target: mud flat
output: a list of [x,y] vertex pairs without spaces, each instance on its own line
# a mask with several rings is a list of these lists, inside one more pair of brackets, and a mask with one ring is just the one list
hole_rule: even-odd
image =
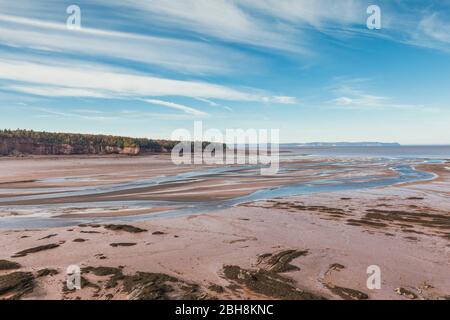
[[[383,164],[376,166],[365,165],[363,174],[361,174],[361,163],[348,164],[307,158],[284,162],[284,167],[277,176],[261,176],[259,167],[251,166],[231,166],[225,167],[203,166],[176,166],[172,164],[169,154],[155,156],[127,157],[112,156],[75,158],[63,157],[56,159],[51,157],[29,158],[18,160],[8,158],[0,160],[0,216],[8,215],[6,207],[16,207],[12,214],[21,215],[26,206],[61,205],[81,203],[138,201],[170,201],[191,202],[228,200],[252,194],[259,190],[306,183],[319,178],[332,180],[349,178],[373,180],[383,178],[395,177],[396,173]],[[103,213],[87,214],[92,217]],[[104,216],[112,216],[107,211]]]
[[[164,218],[132,224],[142,232],[126,232],[130,228],[92,225],[46,230],[0,231],[2,257],[21,266],[20,270],[0,271],[3,276],[20,271],[29,283],[30,273],[34,275],[32,292],[28,284],[23,292],[22,281],[17,289],[23,299],[107,299],[160,298],[175,299],[188,297],[198,299],[220,298],[229,299],[247,298],[254,299],[343,299],[348,298],[363,299],[443,299],[450,294],[450,282],[448,278],[450,240],[442,236],[441,229],[428,228],[418,225],[414,234],[415,225],[404,227],[388,222],[383,226],[366,224],[352,225],[340,217],[330,217],[330,210],[270,208],[263,208],[258,205],[254,207],[240,207],[203,215],[173,218]],[[385,197],[388,190],[380,190],[378,195],[335,193],[320,205],[324,208],[340,202],[353,216],[364,215],[366,210],[357,209],[364,203],[369,207],[387,202],[397,206],[407,206],[415,200],[405,200],[406,191],[401,189],[401,197],[397,199],[389,191],[389,201]],[[65,270],[70,264],[79,264],[81,268],[109,267],[121,270],[121,275],[111,280],[114,275],[101,276],[83,272],[86,283],[81,291],[69,292],[64,290]],[[371,265],[378,265],[382,271],[382,290],[368,290],[366,268]],[[156,276],[156,285],[165,288],[162,292],[156,287],[146,294],[130,289],[129,279],[139,279],[141,290],[147,280],[154,284]],[[275,258],[269,263],[270,258],[290,250],[295,254],[274,271],[268,266],[281,259]],[[57,270],[58,274],[37,278],[37,272],[43,269]],[[318,204],[320,197],[294,200]],[[43,243],[41,248],[53,248],[50,250],[33,250],[38,242]],[[342,265],[338,271],[329,272],[332,265]],[[50,233],[58,235],[47,240],[40,240]],[[338,199],[358,196],[358,201]],[[107,286],[108,281],[117,281],[117,286]],[[398,294],[407,290],[415,295]],[[16,257],[22,251],[29,252],[24,256]],[[81,236],[85,241],[73,242]]]
[[[438,174],[435,180],[365,189],[335,191],[248,201],[225,209],[179,216],[160,216],[144,221],[111,221],[96,220],[78,225],[54,228],[0,229],[0,260],[4,266],[0,271],[0,298],[43,299],[338,299],[447,299],[450,295],[450,225],[450,204],[448,196],[450,189],[450,172],[438,164],[426,165],[421,169]],[[82,271],[82,290],[70,291],[64,286],[67,266],[79,265]],[[381,267],[382,286],[379,290],[367,289],[367,268],[374,265]],[[329,170],[333,170],[333,166],[319,166],[311,161],[302,164],[313,168],[305,174],[295,173],[297,178],[305,178]],[[385,169],[375,170],[371,167],[368,172],[389,175]],[[355,174],[348,171],[344,173],[331,173],[331,177]],[[126,180],[135,174],[128,172]],[[8,181],[18,181],[10,175]]]

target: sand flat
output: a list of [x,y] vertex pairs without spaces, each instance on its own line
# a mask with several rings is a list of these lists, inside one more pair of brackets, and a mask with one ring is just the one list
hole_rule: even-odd
[[[139,272],[158,273],[179,279],[188,286],[198,285],[198,294],[208,298],[241,299],[263,299],[272,298],[224,276],[224,266],[231,265],[247,270],[257,270],[262,267],[261,258],[289,250],[308,251],[290,262],[296,268],[289,272],[277,275],[293,281],[294,286],[312,295],[330,299],[343,299],[336,288],[344,288],[367,295],[369,299],[409,299],[397,292],[413,292],[417,299],[444,299],[450,295],[450,280],[448,276],[450,265],[450,203],[447,198],[450,187],[450,175],[443,165],[427,165],[423,168],[438,175],[435,179],[375,188],[309,194],[246,202],[232,207],[180,216],[158,216],[150,220],[132,222],[119,219],[144,214],[155,214],[170,208],[163,206],[146,208],[119,206],[112,211],[109,207],[52,209],[55,214],[70,220],[79,217],[92,218],[92,222],[67,227],[20,230],[0,230],[0,259],[20,263],[22,271],[32,272],[40,289],[24,295],[23,299],[128,299],[133,297],[121,290],[123,284],[120,280],[114,288],[106,287],[109,277],[86,272],[82,274],[91,285],[74,292],[63,291],[67,266],[120,268],[126,277]],[[348,172],[332,172],[335,166],[317,167],[271,179],[249,173],[243,176],[233,172],[232,179],[221,174],[208,176],[181,184],[176,183],[146,188],[145,192],[135,192],[133,197],[162,196],[175,200],[192,197],[197,201],[214,198],[214,194],[224,197],[239,196],[255,189],[276,186],[309,179],[325,172],[330,179],[345,175],[356,175],[363,179],[371,179],[378,175],[390,177],[392,172],[367,166],[368,175],[361,174],[350,164]],[[373,265],[380,266],[383,285],[380,290],[367,289],[367,268]],[[137,233],[104,228],[102,217],[113,218],[106,223],[131,225],[142,231]],[[58,244],[54,248],[13,258],[16,253],[36,247]],[[99,165],[91,163],[96,175],[103,174],[104,158],[81,161],[100,161]],[[169,173],[171,165],[164,166],[157,157],[158,171],[147,175]],[[58,274],[37,278],[37,270],[56,269]],[[109,194],[112,198],[125,199],[131,194],[130,190],[116,194]],[[300,169],[318,164],[309,161],[294,164]],[[19,206],[23,210],[16,213],[27,216],[34,207]],[[38,168],[49,159],[32,159]],[[25,177],[17,172],[17,177],[9,176],[8,181],[18,181]],[[139,167],[135,171],[127,171],[127,177],[136,177]],[[131,159],[148,163],[150,159]]]

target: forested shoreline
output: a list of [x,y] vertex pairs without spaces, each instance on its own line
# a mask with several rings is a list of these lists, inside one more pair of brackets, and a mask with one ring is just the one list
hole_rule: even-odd
[[136,138],[107,135],[81,134],[71,133],[58,133],[27,130],[0,130],[0,155],[7,156],[34,155],[60,155],[83,154],[124,154],[135,155],[152,152],[156,153],[163,152],[170,152],[178,142],[166,140],[155,140],[143,138]]

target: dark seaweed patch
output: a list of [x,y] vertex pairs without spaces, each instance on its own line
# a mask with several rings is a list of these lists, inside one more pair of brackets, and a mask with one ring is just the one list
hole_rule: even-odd
[[297,258],[308,254],[308,251],[287,250],[280,252],[266,257],[268,258],[261,258],[266,255],[259,256],[259,263],[265,261],[267,264],[270,271],[277,273],[283,273],[287,272],[300,270],[298,267],[290,264],[293,260]]
[[129,225],[115,225],[111,224],[109,225],[104,225],[104,228],[109,230],[116,231],[122,231],[132,233],[138,233],[147,232],[147,230],[136,227]]
[[29,254],[38,252],[52,249],[56,248],[60,246],[59,244],[47,244],[49,245],[45,245],[32,248],[21,251],[17,253],[12,257],[14,258],[19,257],[23,257]]
[[46,268],[38,271],[36,275],[37,278],[51,276],[57,275],[59,272],[57,270],[53,269]]
[[327,285],[327,288],[333,293],[345,300],[365,300],[369,298],[368,295],[360,291],[353,289],[336,286],[331,285]]
[[112,243],[109,245],[115,248],[120,247],[129,247],[137,245],[137,243]]
[[52,234],[48,235],[42,238],[38,239],[40,242],[40,240],[44,240],[52,238],[57,236],[57,234]]
[[8,299],[14,300],[19,299],[24,295],[33,291],[35,284],[34,278],[32,273],[28,272],[15,272],[10,274],[0,276],[0,296],[3,296]]
[[407,297],[409,299],[417,299],[417,295],[411,291],[407,289],[401,287],[399,288],[398,288],[394,291],[399,295],[401,295]]
[[280,276],[274,272],[268,271],[261,269],[255,271],[242,269],[238,266],[233,266],[229,265],[222,268],[226,279],[233,281],[240,285],[243,285],[253,292],[269,297],[278,299],[289,300],[321,300],[325,298],[299,289],[293,286],[291,280]]
[[18,263],[5,260],[0,260],[0,270],[9,270],[20,269],[21,267],[22,266]]

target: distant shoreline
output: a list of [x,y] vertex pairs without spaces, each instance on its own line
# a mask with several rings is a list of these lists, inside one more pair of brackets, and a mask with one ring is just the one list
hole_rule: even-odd
[[[401,144],[394,142],[395,143],[373,142],[314,142],[310,143],[303,143],[293,144],[291,145],[296,145],[296,147],[399,147],[402,145]],[[290,145],[292,144],[287,144]]]
[[[107,155],[111,154],[124,155],[133,155],[163,153],[171,152],[181,141],[163,140],[156,140],[144,138],[137,138],[118,136],[69,133],[57,133],[27,130],[19,130],[0,130],[0,156],[12,156],[21,157],[27,155],[49,155],[53,156],[66,155]],[[203,141],[203,149],[210,143]],[[225,148],[225,144],[217,144],[220,145]]]

